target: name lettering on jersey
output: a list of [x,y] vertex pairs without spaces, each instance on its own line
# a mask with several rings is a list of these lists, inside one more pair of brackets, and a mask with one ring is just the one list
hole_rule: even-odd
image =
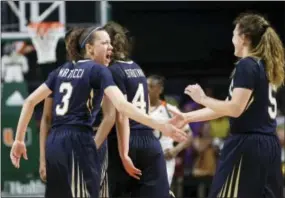
[[127,75],[127,78],[132,78],[145,77],[145,76],[142,70],[140,69],[127,69],[125,70],[124,70]]
[[58,75],[59,77],[70,78],[82,78],[82,77],[84,73],[84,69],[75,69],[71,70],[67,69],[61,69]]

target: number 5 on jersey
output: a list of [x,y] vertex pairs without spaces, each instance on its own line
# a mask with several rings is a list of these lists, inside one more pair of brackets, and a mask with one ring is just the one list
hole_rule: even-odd
[[65,93],[64,94],[62,98],[61,104],[58,104],[56,107],[56,115],[61,116],[65,115],[67,113],[69,106],[69,102],[73,89],[73,88],[70,82],[65,82],[61,83],[61,84],[59,88],[59,92],[61,93]]
[[269,93],[267,94],[269,94],[269,98],[270,106],[268,106],[268,112],[271,119],[275,119],[277,115],[277,102],[275,96],[275,94],[277,90],[275,86],[271,84],[269,84],[269,88],[268,89]]
[[142,83],[139,83],[136,93],[132,101],[132,105],[133,104],[137,107],[142,111],[146,112],[146,103],[144,93],[144,88]]

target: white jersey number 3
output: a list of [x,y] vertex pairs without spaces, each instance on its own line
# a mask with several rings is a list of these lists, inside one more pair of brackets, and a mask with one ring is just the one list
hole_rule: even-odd
[[135,95],[132,101],[132,103],[142,111],[146,112],[146,103],[144,99],[145,99],[144,94],[144,88],[142,83],[140,83],[138,87]]
[[60,93],[65,93],[62,98],[62,103],[57,105],[56,108],[56,115],[62,116],[66,114],[68,110],[69,106],[69,102],[73,89],[72,85],[70,85],[72,84],[68,82],[64,82],[60,85],[59,90]]
[[268,112],[271,119],[275,119],[277,115],[277,103],[276,99],[274,95],[275,94],[277,90],[275,86],[271,84],[269,84],[269,86],[268,90],[270,106],[268,106]]

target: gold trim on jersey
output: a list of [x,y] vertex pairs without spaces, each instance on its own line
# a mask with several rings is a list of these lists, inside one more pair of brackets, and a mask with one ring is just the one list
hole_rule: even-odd
[[[244,157],[241,157],[238,167],[235,164],[232,171],[229,175],[228,175],[226,180],[219,193],[218,194],[217,198],[236,198],[238,197],[238,193],[240,177],[240,173],[242,162],[242,158]],[[230,174],[230,178],[229,176]]]
[[90,93],[90,95],[86,103],[86,105],[90,113],[91,113],[94,107],[93,106],[94,91],[93,88]]
[[252,97],[248,103],[245,109],[246,111],[254,101],[254,96],[252,96]]

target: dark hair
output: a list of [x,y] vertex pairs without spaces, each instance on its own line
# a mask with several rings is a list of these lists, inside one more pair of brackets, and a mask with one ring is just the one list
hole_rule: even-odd
[[160,85],[163,89],[164,85],[165,79],[163,76],[155,75],[151,75],[147,78],[149,79],[156,80],[158,85]]
[[64,38],[65,42],[67,42],[70,35],[73,30],[73,28],[69,29],[65,34],[65,37]]
[[271,26],[268,20],[267,20],[262,16],[258,14],[248,13],[242,13],[235,19],[234,24],[239,26],[238,27],[240,34],[244,34],[251,42],[250,51],[250,56],[257,57],[255,58],[261,59],[265,62],[267,75],[270,83],[274,84],[278,87],[282,85],[284,81],[284,67],[285,63],[284,56],[284,49],[281,41],[279,37],[275,31]]
[[109,35],[111,40],[111,44],[113,47],[112,60],[121,60],[125,61],[130,59],[130,54],[132,49],[131,44],[132,42],[130,38],[128,38],[129,31],[116,22],[110,21],[103,27]]
[[160,94],[160,98],[163,100],[165,100],[164,90],[164,86],[165,78],[163,76],[155,75],[151,75],[147,78],[150,79],[157,81],[157,83],[162,89],[162,93]]
[[95,39],[95,34],[93,34],[97,31],[101,31],[104,29],[100,27],[89,27],[87,28],[75,28],[71,31],[67,37],[66,42],[67,49],[69,58],[74,61],[77,61],[84,58],[86,53],[85,46],[87,44],[93,44]]

